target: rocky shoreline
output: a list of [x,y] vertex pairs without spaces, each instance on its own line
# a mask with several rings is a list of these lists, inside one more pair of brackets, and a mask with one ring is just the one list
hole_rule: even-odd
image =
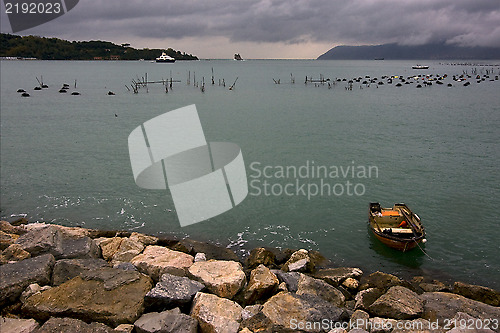
[[303,250],[281,250],[270,248],[254,248],[244,261],[229,249],[190,239],[160,238],[133,232],[96,230],[39,223],[0,221],[0,332],[129,332],[148,333],[157,332],[332,332],[500,332],[500,292],[489,288],[458,282],[450,284],[417,276],[408,281],[382,271],[364,275],[361,269],[353,267],[333,267],[319,252]]

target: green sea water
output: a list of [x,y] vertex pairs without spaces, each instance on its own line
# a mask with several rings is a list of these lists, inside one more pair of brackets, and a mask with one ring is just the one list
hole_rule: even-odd
[[[93,228],[133,230],[153,234],[168,234],[210,241],[227,246],[241,254],[256,246],[316,249],[339,265],[357,266],[367,271],[381,270],[402,275],[417,274],[431,275],[443,279],[461,280],[500,288],[500,231],[496,208],[500,206],[500,97],[499,65],[453,65],[438,61],[427,62],[429,70],[411,70],[412,61],[214,60],[169,64],[117,61],[1,61],[1,218],[11,220],[24,215],[30,220]],[[196,104],[207,141],[223,141],[237,143],[242,151],[249,183],[249,195],[242,203],[224,214],[184,228],[180,227],[170,192],[140,189],[133,180],[126,139],[133,129],[153,117],[190,104]],[[383,246],[369,234],[367,224],[368,203],[376,201],[387,207],[403,201],[421,217],[427,232],[426,255],[419,249],[403,254]],[[389,76],[446,75],[443,85],[416,87],[421,78],[396,88],[397,78],[388,84]],[[146,75],[151,82],[171,78],[175,81],[167,94],[163,84],[150,84],[135,94],[127,89],[133,80],[141,80]],[[469,87],[451,79],[464,73],[471,75]],[[42,78],[49,88],[38,91],[32,90]],[[322,77],[331,81],[304,84],[306,76],[317,80]],[[23,87],[32,96],[23,99],[16,90]],[[66,94],[57,92],[64,82],[71,86]],[[385,84],[361,84],[374,78]],[[354,81],[350,90],[348,81],[354,78],[363,78],[358,82]],[[475,75],[485,78],[478,84]],[[82,95],[72,96],[71,91],[77,91]],[[199,89],[205,81],[205,92]]]

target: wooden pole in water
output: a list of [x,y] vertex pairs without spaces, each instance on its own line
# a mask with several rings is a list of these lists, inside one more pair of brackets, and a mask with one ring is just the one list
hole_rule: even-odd
[[238,77],[237,77],[232,85],[230,86],[229,90],[233,90],[235,86],[236,82],[238,79]]

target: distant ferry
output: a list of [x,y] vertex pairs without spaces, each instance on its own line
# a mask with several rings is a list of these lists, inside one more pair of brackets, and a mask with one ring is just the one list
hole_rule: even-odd
[[164,52],[163,52],[161,56],[156,58],[156,62],[161,63],[174,63],[175,61],[175,59],[169,56]]
[[429,69],[429,66],[425,65],[416,65],[411,67],[413,68],[411,69]]

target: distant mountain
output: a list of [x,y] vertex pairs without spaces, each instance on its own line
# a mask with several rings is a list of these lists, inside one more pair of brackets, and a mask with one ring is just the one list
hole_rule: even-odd
[[178,60],[199,60],[196,56],[178,51],[169,48],[165,50],[159,49],[137,49],[133,48],[128,44],[117,45],[113,43],[105,41],[74,41],[72,42],[55,38],[50,38],[34,36],[21,36],[1,33],[0,38],[0,57],[9,57],[36,58],[42,60],[138,60],[140,59],[152,60],[160,56],[162,52],[166,52],[170,56]]
[[470,59],[483,60],[500,59],[500,48],[488,47],[464,47],[442,44],[431,44],[416,46],[406,46],[395,44],[382,44],[384,45],[364,46],[338,46],[331,49],[316,59],[321,60],[371,60],[375,59],[396,60],[403,60],[408,59],[421,60],[463,60]]

